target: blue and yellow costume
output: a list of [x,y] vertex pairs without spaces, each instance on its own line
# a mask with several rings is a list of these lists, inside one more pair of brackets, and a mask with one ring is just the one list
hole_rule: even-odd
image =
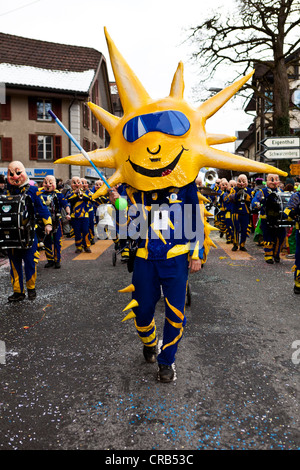
[[53,191],[45,191],[42,187],[38,193],[42,198],[49,209],[52,217],[53,229],[51,233],[45,236],[44,240],[45,252],[48,263],[45,266],[49,267],[53,265],[57,268],[59,268],[61,259],[62,239],[63,234],[61,218],[61,211],[63,207],[65,209],[70,206],[64,196],[60,191],[56,189]]
[[89,226],[89,213],[91,198],[83,191],[76,193],[72,190],[67,196],[67,200],[70,205],[71,209],[71,224],[74,231],[76,251],[79,252],[86,251],[90,251],[90,247],[91,243],[90,241]]
[[[178,344],[182,336],[186,321],[185,312],[186,291],[188,278],[188,258],[202,259],[204,254],[203,242],[204,236],[203,222],[195,182],[181,188],[172,188],[150,192],[144,192],[128,187],[122,196],[127,196],[130,205],[127,217],[122,220],[117,210],[117,225],[120,236],[124,237],[128,232],[132,239],[137,238],[138,243],[132,280],[132,300],[126,309],[133,309],[129,314],[135,317],[135,325],[139,336],[144,346],[152,347],[157,344],[157,339],[154,315],[156,304],[161,297],[161,285],[165,301],[165,321],[162,346],[161,351],[157,358],[158,363],[170,365],[174,362]],[[135,235],[141,233],[145,233],[141,238]]]
[[248,186],[243,189],[239,189],[237,186],[236,188],[232,188],[229,194],[226,198],[226,201],[232,203],[232,217],[233,239],[233,250],[238,249],[238,245],[240,245],[240,249],[245,251],[246,250],[245,246],[246,240],[249,235],[251,230],[250,225],[250,212],[251,194],[251,190]]
[[[37,275],[37,264],[40,256],[37,245],[38,241],[35,233],[32,246],[26,249],[20,248],[11,248],[7,250],[10,264],[10,274],[14,293],[21,294],[25,296],[25,292],[23,280],[23,275],[22,262],[24,262],[24,266],[26,282],[27,291],[29,296],[30,292],[35,292],[36,279]],[[35,215],[40,217],[42,220],[44,225],[52,225],[52,221],[50,213],[42,198],[38,194],[38,189],[36,186],[32,186],[28,184],[21,187],[14,187],[8,184],[7,193],[9,195],[16,195],[25,192],[29,195],[32,201]]]
[[272,204],[276,206],[276,195],[282,191],[276,188],[272,189],[268,187],[263,188],[258,190],[255,195],[252,201],[252,207],[260,207],[260,227],[262,231],[265,261],[270,264],[280,261],[280,254],[286,235],[286,231],[284,227],[278,227],[277,225],[279,221],[278,219],[273,219],[270,214],[273,213],[274,209],[268,210],[268,206]]
[[294,272],[294,280],[295,284],[294,287],[294,291],[296,294],[300,294],[300,192],[295,192],[290,198],[287,206],[284,211],[287,217],[288,217],[295,221],[296,237],[296,247],[295,260],[295,264],[293,268]]

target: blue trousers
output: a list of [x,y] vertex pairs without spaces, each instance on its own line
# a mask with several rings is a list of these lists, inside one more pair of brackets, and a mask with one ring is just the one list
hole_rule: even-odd
[[246,246],[245,245],[246,240],[249,235],[250,231],[250,215],[247,213],[233,213],[232,215],[233,231],[233,241],[234,245]]
[[161,297],[161,286],[163,291],[165,306],[165,317],[162,348],[157,358],[158,363],[170,365],[175,361],[175,356],[183,331],[186,322],[185,311],[185,304],[188,275],[188,262],[187,255],[181,255],[170,259],[154,261],[136,257],[135,262],[132,282],[135,287],[132,297],[138,302],[139,306],[132,308],[136,316],[135,325],[139,336],[144,345],[149,346],[153,346],[157,344],[157,337],[154,316],[156,304]]
[[295,271],[294,275],[295,285],[300,288],[300,230],[298,229],[296,229],[296,244],[295,263]]
[[264,248],[265,260],[270,259],[274,257],[279,259],[280,254],[286,235],[286,231],[284,227],[278,228],[272,228],[268,226],[266,219],[261,219],[261,227],[263,234],[263,240]]
[[62,238],[62,232],[61,223],[60,221],[56,231],[52,235],[52,233],[48,234],[44,239],[45,251],[47,260],[50,261],[60,262],[61,258]]
[[35,288],[37,269],[37,265],[40,255],[37,248],[37,236],[35,235],[34,241],[32,247],[27,249],[22,249],[16,248],[8,249],[8,256],[10,264],[10,270],[11,280],[14,292],[20,293],[24,293],[23,272],[23,262],[24,264],[24,268],[26,281],[26,285],[27,289],[33,289]]
[[79,218],[71,218],[71,224],[74,231],[75,241],[75,245],[77,249],[81,249],[81,250],[86,247],[90,247],[91,244],[89,234],[89,218],[87,217],[81,217]]

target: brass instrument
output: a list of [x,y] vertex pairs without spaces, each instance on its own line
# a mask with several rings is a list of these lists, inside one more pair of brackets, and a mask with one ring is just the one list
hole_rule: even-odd
[[214,185],[218,178],[218,175],[216,171],[212,168],[208,168],[204,175],[204,186],[209,186]]

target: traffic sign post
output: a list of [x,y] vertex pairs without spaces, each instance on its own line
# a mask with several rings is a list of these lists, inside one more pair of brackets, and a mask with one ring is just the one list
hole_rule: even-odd
[[300,137],[289,136],[285,137],[268,137],[263,140],[262,143],[265,148],[263,155],[268,159],[277,160],[282,159],[280,160],[286,159],[295,160],[300,159]]

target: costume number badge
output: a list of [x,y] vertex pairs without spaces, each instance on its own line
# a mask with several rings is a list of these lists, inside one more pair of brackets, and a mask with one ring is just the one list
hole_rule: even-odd
[[166,230],[168,227],[168,211],[166,210],[158,210],[154,212],[154,222],[153,224],[154,230]]

